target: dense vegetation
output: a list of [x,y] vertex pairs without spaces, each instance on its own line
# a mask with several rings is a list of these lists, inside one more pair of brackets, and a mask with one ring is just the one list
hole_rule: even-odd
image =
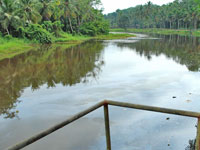
[[164,5],[161,6],[155,5],[150,2],[144,5],[140,5],[126,9],[122,10],[118,10],[105,16],[106,19],[109,20],[112,28],[116,28],[118,27],[126,29],[129,28],[157,28],[178,29],[198,29],[200,26],[199,27],[200,19],[200,10],[199,6],[200,2],[199,0],[175,0],[174,2]]
[[107,21],[103,18],[102,10],[97,9],[101,4],[100,0],[0,0],[0,36],[5,36],[6,38],[17,37],[30,39],[30,40],[42,43],[51,43],[57,38],[67,37],[65,33],[84,35],[94,36],[101,34],[107,34],[109,31],[109,25]]

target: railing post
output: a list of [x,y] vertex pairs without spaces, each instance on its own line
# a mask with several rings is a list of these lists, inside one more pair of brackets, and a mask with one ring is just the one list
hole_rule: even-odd
[[111,143],[110,132],[109,117],[109,113],[108,104],[104,104],[104,112],[105,126],[106,138],[107,150],[111,150]]
[[197,134],[196,139],[195,150],[200,150],[200,118],[198,118],[197,129]]

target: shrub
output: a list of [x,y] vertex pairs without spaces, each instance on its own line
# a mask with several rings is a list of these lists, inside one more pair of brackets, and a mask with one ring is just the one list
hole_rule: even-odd
[[97,29],[94,25],[94,23],[90,22],[86,23],[84,23],[80,28],[80,32],[85,35],[95,36],[97,33]]
[[101,34],[108,34],[109,32],[109,26],[108,22],[103,21],[105,22],[99,21],[94,21],[96,22],[92,22],[84,23],[80,28],[80,32],[85,35],[95,36]]
[[42,27],[48,31],[48,32],[53,33],[56,37],[60,36],[60,33],[62,30],[63,25],[62,25],[60,21],[56,21],[52,23],[51,21],[44,21],[44,24],[43,22]]
[[27,37],[25,35],[25,29],[23,27],[19,27],[17,30],[17,36],[23,38]]
[[3,37],[7,40],[9,40],[13,38],[11,35],[6,35]]
[[105,22],[98,22],[97,27],[98,25],[98,33],[101,34],[109,34],[109,29],[110,27],[108,22],[104,21]]
[[55,21],[53,24],[53,30],[54,34],[56,37],[61,36],[58,34],[62,31],[62,27],[65,26],[59,21]]
[[37,24],[29,24],[28,26],[24,28],[22,27],[21,26],[18,30],[20,38],[21,37],[25,38],[25,37],[31,40],[35,40],[41,43],[52,43],[52,35],[45,29],[43,29],[41,25]]
[[52,33],[53,31],[53,25],[51,21],[44,21],[42,25],[42,27],[48,31],[48,32]]

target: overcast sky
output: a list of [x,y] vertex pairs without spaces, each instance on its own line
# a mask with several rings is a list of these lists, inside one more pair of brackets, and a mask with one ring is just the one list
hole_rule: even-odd
[[[104,14],[105,14],[116,11],[118,9],[123,9],[136,6],[137,5],[144,4],[148,2],[150,0],[101,0],[102,3],[104,8]],[[166,4],[170,2],[172,2],[175,0],[152,0],[150,1],[154,4],[163,5],[161,4]]]

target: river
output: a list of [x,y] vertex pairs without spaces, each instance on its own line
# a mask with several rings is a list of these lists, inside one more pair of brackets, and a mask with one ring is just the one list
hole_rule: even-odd
[[[200,112],[200,71],[200,39],[192,37],[188,37],[173,35],[139,35],[135,37],[122,40],[98,41],[90,41],[74,47],[69,48],[65,48],[61,45],[46,45],[10,59],[5,59],[0,61],[0,149],[3,149],[46,129],[58,123],[104,99],[140,104],[178,109]],[[183,150],[189,145],[188,141],[195,139],[197,120],[192,118],[128,109],[114,107],[110,107],[110,117],[112,148],[116,150]],[[101,150],[106,149],[106,144],[104,127],[103,108],[98,110],[29,146],[23,150],[42,150],[46,149],[51,150]]]

